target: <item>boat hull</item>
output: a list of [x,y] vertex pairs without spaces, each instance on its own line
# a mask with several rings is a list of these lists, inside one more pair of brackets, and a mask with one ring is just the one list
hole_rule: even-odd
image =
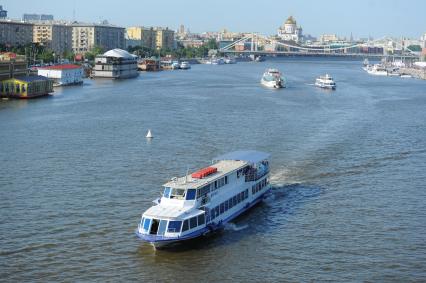
[[260,202],[264,199],[266,195],[270,193],[271,189],[270,186],[266,191],[252,201],[247,203],[239,210],[227,218],[218,222],[218,223],[213,222],[202,228],[187,235],[180,237],[164,237],[160,236],[152,235],[141,234],[137,229],[135,232],[136,236],[140,239],[151,244],[154,248],[159,249],[169,247],[173,245],[183,243],[186,241],[201,237],[209,234],[215,231],[222,229],[225,225],[227,223],[231,221],[247,211]]
[[335,84],[334,86],[328,85],[324,85],[319,83],[315,83],[315,87],[316,86],[323,89],[328,89],[335,90],[336,88]]
[[281,82],[275,81],[267,81],[263,79],[262,78],[261,83],[262,85],[266,87],[276,89],[283,88],[284,86]]

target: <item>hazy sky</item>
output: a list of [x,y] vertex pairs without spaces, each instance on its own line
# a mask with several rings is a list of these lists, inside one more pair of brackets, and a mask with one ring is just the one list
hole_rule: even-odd
[[40,13],[53,14],[56,19],[72,20],[75,8],[75,19],[79,21],[96,22],[105,19],[113,24],[125,27],[134,25],[155,26],[167,26],[172,29],[177,29],[179,25],[183,24],[193,32],[216,31],[225,28],[231,31],[259,32],[268,35],[275,34],[277,29],[289,15],[293,15],[302,27],[304,33],[316,36],[326,33],[335,33],[341,36],[349,36],[352,31],[355,38],[368,36],[379,37],[387,35],[398,37],[403,36],[418,38],[426,32],[426,0],[328,0],[317,1],[313,0],[270,0],[266,1],[238,0],[213,0],[209,1],[197,0],[160,0],[140,1],[120,0],[112,1],[106,0],[2,0],[1,4],[11,18],[21,18],[23,13]]

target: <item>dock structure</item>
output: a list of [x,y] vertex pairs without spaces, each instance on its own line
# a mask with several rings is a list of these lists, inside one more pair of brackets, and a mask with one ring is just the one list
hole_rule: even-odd
[[426,80],[426,69],[414,68],[400,68],[398,72],[399,72],[400,75],[409,75],[415,78]]

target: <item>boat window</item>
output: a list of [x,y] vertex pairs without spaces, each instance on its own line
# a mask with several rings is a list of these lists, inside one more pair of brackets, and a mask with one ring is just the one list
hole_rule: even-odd
[[159,225],[159,221],[160,223],[159,219],[152,219],[152,222],[150,230],[150,234],[156,235],[158,231]]
[[225,184],[228,184],[228,176],[223,177],[225,178]]
[[210,192],[210,184],[207,185],[203,187],[198,190],[197,191],[197,197],[202,197],[206,195]]
[[249,198],[248,197],[248,189],[246,189],[245,192],[245,199]]
[[224,204],[225,208],[224,207],[225,211],[227,211],[229,207],[228,200],[225,201],[225,206]]
[[186,200],[194,200],[196,195],[196,189],[188,189],[186,195]]
[[170,198],[173,199],[173,198],[180,199],[184,199],[185,191],[185,189],[182,189],[172,188],[170,194]]
[[216,217],[219,216],[220,212],[219,214],[219,206],[217,206],[216,205],[215,210]]
[[229,208],[232,208],[233,206],[233,202],[231,197],[228,201],[229,203]]
[[237,202],[240,203],[241,201],[241,196],[239,193],[237,196]]
[[212,221],[215,217],[215,209],[211,209],[210,213],[211,215],[211,216]]
[[149,231],[149,228],[151,223],[151,219],[147,218],[145,218],[143,225],[143,230],[148,231]]
[[190,220],[190,229],[192,229],[196,227],[197,227],[197,217],[192,217]]
[[206,215],[202,214],[198,216],[198,225],[203,225],[205,222],[205,216]]
[[182,228],[182,232],[186,231],[190,228],[189,227],[188,219],[184,221],[183,224]]
[[224,203],[221,203],[220,206],[220,212],[221,214],[224,213]]
[[160,220],[160,223],[158,229],[157,235],[164,235],[164,234],[166,230],[167,224],[167,220]]
[[233,198],[233,206],[237,205],[237,198],[235,195]]
[[167,187],[165,187],[163,195],[165,198],[169,198],[170,196],[170,194],[171,188]]
[[179,233],[181,229],[182,221],[169,221],[168,230],[168,232],[177,233]]

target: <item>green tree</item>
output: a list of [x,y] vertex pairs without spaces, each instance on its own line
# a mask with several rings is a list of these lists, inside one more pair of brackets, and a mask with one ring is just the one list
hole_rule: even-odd
[[67,50],[63,52],[62,57],[62,58],[67,59],[70,61],[74,61],[75,54],[71,51],[69,50]]
[[93,61],[96,56],[102,53],[103,53],[103,48],[99,46],[94,46],[90,51],[85,53],[84,57],[90,61]]
[[43,61],[43,63],[49,63],[54,62],[54,58],[55,60],[53,53],[54,55],[53,51],[44,49],[43,50],[40,54],[37,55],[37,59]]

